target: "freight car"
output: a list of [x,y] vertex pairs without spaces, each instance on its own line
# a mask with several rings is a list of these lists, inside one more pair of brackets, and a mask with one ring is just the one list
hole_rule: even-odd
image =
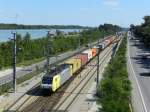
[[70,59],[66,61],[65,60],[65,64],[68,64],[73,67],[70,68],[72,68],[72,72],[73,74],[78,71],[81,67],[81,59],[73,58]]
[[113,37],[109,37],[111,38],[108,38],[98,45],[90,49],[88,49],[79,54],[78,54],[70,59],[66,60],[63,64],[60,65],[55,68],[51,69],[51,71],[45,75],[43,76],[41,86],[42,89],[47,89],[52,91],[53,92],[54,92],[65,83],[68,79],[72,77],[73,73],[74,74],[85,65],[93,58],[97,55],[98,51],[99,48],[103,49],[102,50],[110,44],[112,43],[113,39]]
[[76,59],[80,59],[81,61],[81,66],[84,66],[88,61],[88,54],[84,53],[80,53],[82,54],[77,54],[77,55],[73,57]]
[[92,58],[92,51],[93,50],[89,49],[87,50],[86,50],[81,53],[86,54],[88,55],[88,60],[89,62]]

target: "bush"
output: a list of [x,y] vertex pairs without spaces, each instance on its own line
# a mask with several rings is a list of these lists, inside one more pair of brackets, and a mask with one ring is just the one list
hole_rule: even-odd
[[131,84],[128,78],[128,76],[126,64],[126,42],[127,44],[126,38],[124,38],[118,50],[116,55],[111,61],[111,62],[105,70],[103,75],[103,79],[99,85],[98,91],[97,89],[98,94],[100,94],[98,102],[102,105],[102,109],[100,109],[100,112],[130,112],[129,104],[130,102],[131,88]]
[[7,83],[2,85],[0,85],[0,95],[4,94],[2,93],[7,93],[12,87],[12,82]]
[[[28,74],[24,76],[17,79],[17,84],[20,84],[32,78],[42,72],[43,72],[43,69],[39,69],[34,72]],[[10,82],[2,85],[0,85],[0,95],[2,95],[4,93],[10,92],[8,91],[13,87],[13,83],[11,82]]]
[[[45,57],[47,49],[48,40],[49,39],[45,37],[36,39],[32,39],[29,33],[25,33],[27,34],[24,36],[19,35],[21,34],[17,34],[16,39],[17,48],[22,48],[20,49],[21,50],[17,49],[17,63],[18,65],[30,62],[31,62],[32,65],[32,61],[35,62],[37,62],[33,60],[37,60],[42,58]],[[80,37],[81,46],[83,46],[89,43],[97,40],[101,38],[103,38],[103,32],[97,28],[92,29],[86,30],[85,30],[79,33],[79,35],[69,36],[60,35],[56,36],[53,38],[53,42],[51,43],[52,47],[50,54],[51,56],[54,55],[58,54],[71,50],[78,48],[79,43],[79,39]],[[12,41],[7,41],[9,42],[1,42],[0,45],[0,69],[8,67],[10,67],[12,63],[12,45],[13,45]],[[109,31],[105,31],[105,36],[110,34],[110,32]],[[116,30],[112,29],[111,34],[113,33],[114,34]],[[81,35],[83,36],[79,37],[80,33]],[[106,28],[109,29],[109,28],[110,27]],[[111,28],[113,28],[112,26]]]

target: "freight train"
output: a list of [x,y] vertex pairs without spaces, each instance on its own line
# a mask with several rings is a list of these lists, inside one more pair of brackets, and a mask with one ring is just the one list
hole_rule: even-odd
[[112,35],[111,37],[109,37],[99,44],[80,53],[67,60],[62,64],[58,65],[57,67],[51,68],[50,72],[45,74],[42,78],[41,84],[41,88],[44,89],[46,89],[50,91],[54,92],[59,88],[68,80],[78,71],[84,66],[92,59],[97,55],[98,51],[98,49],[104,50],[102,49],[104,49],[110,44],[113,42],[114,38]]

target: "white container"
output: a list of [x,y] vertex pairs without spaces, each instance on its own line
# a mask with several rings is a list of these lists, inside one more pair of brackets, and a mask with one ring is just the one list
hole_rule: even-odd
[[89,49],[82,52],[83,53],[88,54],[88,60],[92,59],[92,51],[93,50]]
[[99,45],[98,43],[98,48],[103,49],[105,48],[105,43],[100,43]]
[[111,43],[110,39],[109,39],[105,40],[105,42],[106,46],[110,44]]

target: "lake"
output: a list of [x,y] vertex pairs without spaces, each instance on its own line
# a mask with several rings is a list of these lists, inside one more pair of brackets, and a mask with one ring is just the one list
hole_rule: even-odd
[[[47,29],[19,29],[15,30],[0,30],[0,42],[4,42],[10,40],[8,39],[12,37],[12,32],[16,32],[17,30],[17,33],[22,35],[23,37],[27,32],[30,33],[31,36],[34,40],[34,38],[38,38],[43,37],[47,35],[47,31],[49,31],[49,30]],[[67,33],[68,32],[72,32],[76,31],[77,32],[81,31],[81,29],[59,29],[57,30],[63,31]],[[53,32],[56,30],[54,29],[50,30],[50,31],[52,31]]]

